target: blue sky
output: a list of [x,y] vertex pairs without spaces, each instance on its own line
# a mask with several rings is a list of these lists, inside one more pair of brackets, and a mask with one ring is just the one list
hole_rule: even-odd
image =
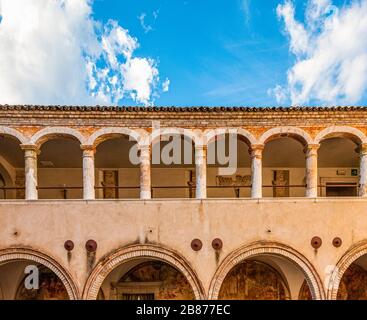
[[[93,7],[96,18],[105,21],[112,18],[119,21],[120,25],[129,30],[131,35],[139,39],[140,46],[137,53],[159,59],[159,70],[162,77],[168,77],[171,83],[169,92],[162,94],[157,103],[163,105],[252,105],[257,106],[278,104],[274,96],[267,92],[278,84],[287,85],[287,71],[296,59],[289,50],[289,39],[283,28],[283,22],[277,17],[276,8],[283,1],[275,0],[229,0],[186,0],[182,1],[158,0],[96,0]],[[304,14],[307,1],[293,1],[296,9],[296,18],[300,21],[304,21]],[[145,24],[151,27],[151,31],[145,32],[138,17],[145,13]],[[349,4],[349,1],[332,1],[338,7]],[[359,103],[366,104],[367,100],[365,94]],[[318,103],[318,99],[310,99],[309,104]],[[291,101],[284,101],[286,105]]]
[[[226,1],[222,0],[191,0],[181,1],[159,0],[96,0],[93,7],[96,18],[106,21],[111,18],[119,21],[120,25],[129,30],[131,35],[139,39],[140,47],[137,54],[159,58],[159,69],[161,76],[170,78],[170,91],[162,95],[157,102],[163,105],[261,105],[276,104],[275,99],[267,94],[268,89],[285,81],[287,69],[292,59],[289,53],[288,42],[281,30],[281,23],[276,16],[276,8],[280,1],[273,0],[259,1],[260,0],[247,1],[249,10],[245,10],[243,1],[237,0]],[[138,18],[142,13],[146,14],[145,22],[152,27],[152,31],[145,33]],[[157,19],[153,17],[153,12],[158,12]]]
[[[229,106],[234,105],[262,106],[275,105],[363,105],[367,103],[367,0],[123,0],[47,0],[43,2],[35,0],[0,0],[0,99],[0,103],[66,104],[183,105]],[[28,40],[19,40],[22,36]]]

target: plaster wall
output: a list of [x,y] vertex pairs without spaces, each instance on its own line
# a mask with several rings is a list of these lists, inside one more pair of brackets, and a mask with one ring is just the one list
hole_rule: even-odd
[[[70,272],[81,292],[89,273],[85,244],[87,240],[94,239],[98,244],[95,263],[116,249],[132,244],[143,243],[158,244],[172,249],[184,257],[196,272],[206,292],[219,265],[228,254],[242,246],[261,240],[286,244],[296,250],[308,259],[314,267],[322,280],[327,277],[326,268],[330,265],[335,265],[342,256],[352,245],[366,239],[367,222],[365,218],[366,200],[361,198],[346,198],[310,199],[288,198],[287,199],[257,200],[226,199],[218,200],[151,200],[147,201],[129,200],[105,200],[85,201],[81,200],[53,201],[42,200],[34,201],[1,201],[0,206],[0,249],[17,246],[30,247],[50,255],[58,261]],[[224,244],[222,250],[217,254],[210,245],[214,238],[221,238]],[[203,248],[197,252],[193,251],[190,246],[191,241],[198,237],[203,243]],[[317,251],[309,243],[314,236],[319,236],[324,243]],[[69,258],[64,247],[65,240],[72,240],[76,245]],[[340,237],[343,241],[341,248],[335,248],[332,244],[333,237]]]

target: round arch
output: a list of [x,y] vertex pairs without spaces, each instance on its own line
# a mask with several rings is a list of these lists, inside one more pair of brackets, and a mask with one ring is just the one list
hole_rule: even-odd
[[62,136],[68,136],[74,138],[82,144],[85,144],[85,138],[78,130],[70,128],[64,127],[48,127],[41,130],[36,133],[31,137],[30,144],[33,144],[38,146],[39,148],[44,143],[49,140],[55,137]]
[[24,135],[17,130],[9,127],[0,126],[0,135],[3,135],[1,134],[15,138],[21,143],[19,144],[27,144],[28,140]]
[[248,142],[249,146],[259,144],[259,143],[253,134],[247,130],[242,128],[219,128],[217,129],[210,129],[205,131],[204,134],[205,142],[204,140],[205,145],[209,145],[216,136],[226,134],[236,134],[242,137]]
[[105,279],[111,271],[120,265],[129,261],[141,258],[149,258],[153,260],[157,260],[162,261],[174,267],[184,275],[191,286],[195,296],[195,298],[199,300],[204,298],[202,286],[191,266],[189,264],[183,257],[173,250],[154,245],[134,245],[122,248],[121,248],[106,257],[97,264],[91,273],[86,283],[83,294],[83,299],[90,300],[96,300],[100,287]]
[[327,138],[329,136],[337,136],[344,135],[348,137],[352,137],[360,143],[367,143],[367,138],[365,134],[361,131],[359,129],[347,126],[332,126],[326,128],[318,133],[314,140],[314,144],[319,144],[322,140]]
[[330,300],[336,300],[339,288],[340,282],[344,274],[347,270],[352,264],[354,262],[359,258],[367,254],[367,239],[354,246],[346,252],[344,254],[341,258],[337,263],[329,279],[327,290],[327,298]]
[[272,138],[278,136],[289,136],[301,141],[304,145],[310,144],[312,143],[312,139],[310,135],[305,131],[304,130],[297,127],[286,126],[284,127],[278,127],[272,128],[268,130],[264,133],[261,136],[259,140],[259,144],[265,144]]
[[88,137],[85,143],[86,145],[90,145],[96,147],[101,143],[116,136],[121,136],[123,135],[128,136],[134,140],[139,144],[144,138],[147,134],[144,132],[139,132],[138,130],[134,130],[127,128],[120,128],[114,127],[112,128],[103,128],[98,130]]
[[159,137],[161,137],[167,135],[182,135],[189,138],[191,140],[192,140],[195,145],[200,144],[201,140],[199,135],[194,131],[190,129],[180,128],[160,128],[156,130],[155,130],[147,137],[149,140],[148,142],[145,138],[142,144],[145,145],[151,145],[155,143]]
[[305,257],[295,250],[288,246],[279,243],[267,242],[257,242],[252,244],[244,246],[230,253],[223,261],[218,268],[210,284],[208,298],[214,300],[218,299],[220,289],[227,275],[231,269],[243,261],[250,258],[254,258],[260,255],[283,257],[298,266],[303,273],[310,288],[313,300],[321,300],[325,298],[322,283],[316,271],[310,262]]
[[24,248],[10,248],[0,250],[0,265],[10,262],[19,261],[32,261],[41,264],[49,269],[57,275],[64,285],[69,296],[70,300],[74,300],[78,299],[78,290],[72,277],[66,269],[59,263],[53,258],[41,252],[32,249]]

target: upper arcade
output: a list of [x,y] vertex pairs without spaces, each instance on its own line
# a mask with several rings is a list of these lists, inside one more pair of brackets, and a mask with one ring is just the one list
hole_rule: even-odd
[[83,107],[61,106],[6,106],[0,106],[0,199],[83,199],[88,200],[99,199],[204,198],[246,198],[319,197],[367,197],[367,109],[363,107],[247,108],[198,107],[188,108],[166,107]]

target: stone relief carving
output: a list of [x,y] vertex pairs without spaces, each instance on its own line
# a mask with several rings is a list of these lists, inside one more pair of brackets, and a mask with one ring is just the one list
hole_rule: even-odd
[[115,188],[118,186],[118,171],[116,170],[104,170],[103,173],[103,179],[102,186],[104,187],[103,192],[103,198],[106,199],[113,199],[118,198],[118,189]]
[[273,173],[273,182],[272,180],[273,188],[273,196],[276,197],[289,197],[289,170],[274,170]]

